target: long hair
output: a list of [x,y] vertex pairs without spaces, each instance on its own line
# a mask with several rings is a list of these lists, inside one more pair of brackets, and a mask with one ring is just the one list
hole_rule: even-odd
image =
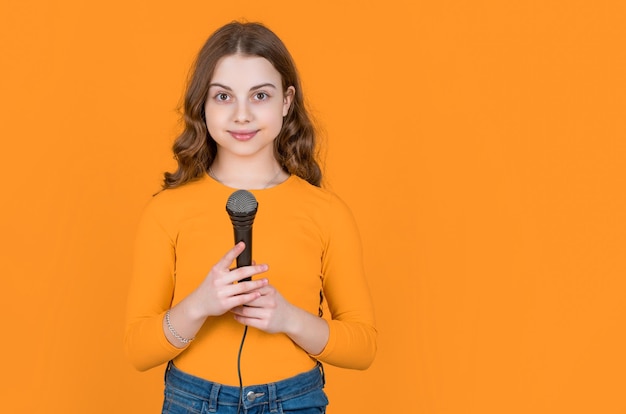
[[173,144],[174,157],[179,165],[174,173],[166,172],[164,177],[163,189],[175,188],[193,180],[197,180],[205,174],[217,154],[217,144],[210,135],[206,125],[204,111],[210,83],[217,63],[222,57],[237,54],[262,57],[268,60],[281,75],[283,92],[290,86],[295,86],[295,94],[288,112],[284,118],[282,128],[274,143],[274,156],[280,165],[287,173],[296,175],[316,186],[321,186],[322,174],[316,158],[316,135],[315,130],[305,106],[299,76],[292,57],[283,43],[273,32],[261,24],[233,22],[220,28],[211,35],[200,51],[190,73],[182,110],[184,129]]

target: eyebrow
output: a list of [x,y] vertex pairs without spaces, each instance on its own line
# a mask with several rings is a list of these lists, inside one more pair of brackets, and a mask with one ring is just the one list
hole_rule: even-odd
[[[277,89],[275,85],[271,83],[266,83],[258,85],[257,85],[250,88],[250,91],[266,87],[270,87],[276,89]],[[218,83],[210,83],[209,88],[215,87],[219,87],[229,91],[233,91],[231,90],[233,89],[225,85]]]

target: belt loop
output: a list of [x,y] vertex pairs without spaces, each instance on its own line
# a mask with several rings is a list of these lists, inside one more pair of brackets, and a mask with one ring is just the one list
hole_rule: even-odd
[[171,368],[171,363],[172,365],[171,359],[168,363],[166,368],[164,372],[164,383],[167,382],[167,377],[169,372]]
[[270,383],[268,384],[269,404],[270,412],[274,413],[278,412],[277,396],[276,391],[276,384],[274,383]]
[[218,396],[221,385],[222,384],[216,383],[212,383],[212,385],[209,398],[209,412],[217,412],[218,402]]
[[325,385],[325,377],[324,368],[322,363],[318,361],[318,365],[320,370],[322,383],[322,387],[326,386]]

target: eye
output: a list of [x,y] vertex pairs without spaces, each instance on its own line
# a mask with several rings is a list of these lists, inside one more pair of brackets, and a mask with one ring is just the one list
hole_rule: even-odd
[[222,102],[229,100],[229,95],[225,93],[217,93],[215,97],[216,100]]
[[263,92],[258,92],[254,94],[254,99],[258,101],[262,101],[268,99],[269,97],[269,95],[267,93]]

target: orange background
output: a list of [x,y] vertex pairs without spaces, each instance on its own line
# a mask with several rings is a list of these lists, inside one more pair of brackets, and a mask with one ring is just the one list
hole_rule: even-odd
[[122,347],[125,301],[135,227],[142,207],[159,186],[162,172],[173,167],[170,146],[178,128],[176,111],[189,65],[207,36],[218,26],[237,17],[267,23],[285,42],[298,62],[307,96],[325,132],[327,183],[351,205],[361,228],[380,332],[379,355],[371,368],[364,372],[327,368],[330,413],[625,413],[626,373],[626,254],[625,138],[626,10],[623,1],[326,1],[322,2],[272,1],[116,1],[107,2],[22,0],[1,2],[0,130],[3,158],[1,217],[3,302],[0,316],[3,356],[0,396],[5,413],[146,413],[160,411],[163,370],[137,373],[125,359]]

